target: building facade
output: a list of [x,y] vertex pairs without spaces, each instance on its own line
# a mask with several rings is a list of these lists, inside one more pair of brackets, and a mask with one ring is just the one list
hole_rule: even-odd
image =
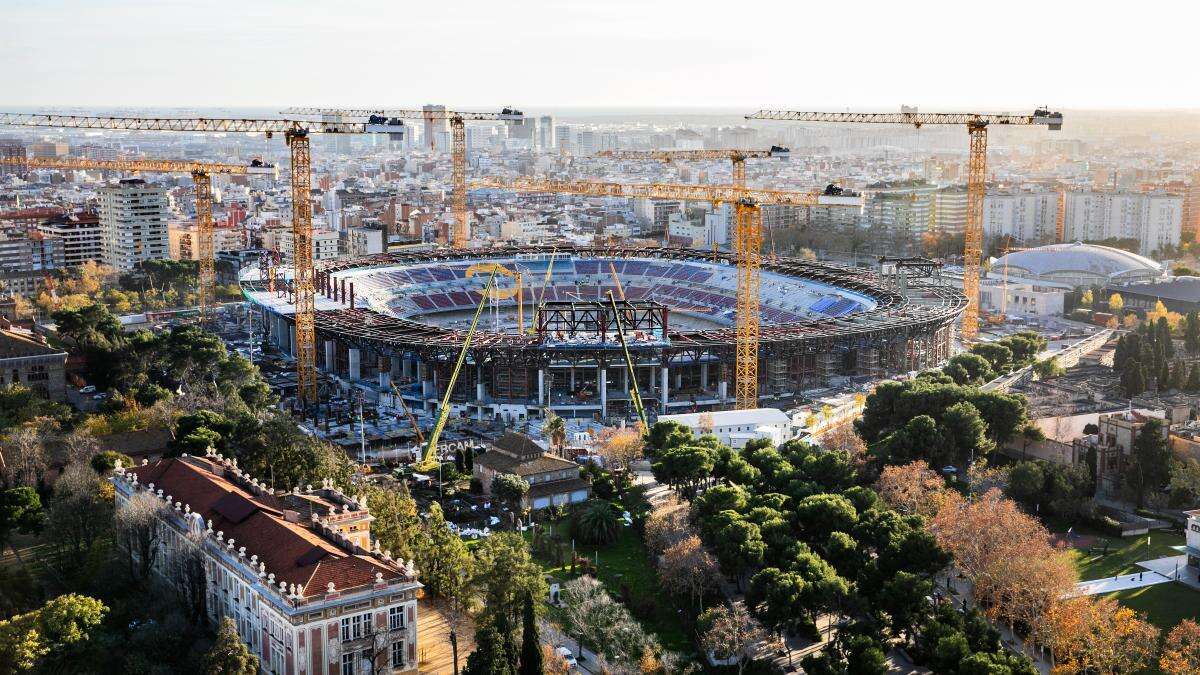
[[211,453],[205,457],[181,457],[157,460],[130,469],[118,468],[113,478],[118,518],[126,508],[152,509],[159,524],[153,546],[147,548],[151,569],[172,585],[203,589],[204,608],[210,621],[232,618],[244,643],[260,658],[262,672],[274,675],[370,675],[417,673],[417,617],[419,584],[412,563],[392,559],[390,553],[369,546],[371,519],[365,498],[346,496],[327,482],[318,489],[308,488],[276,493],[238,469],[235,462]]
[[1064,240],[1069,241],[1096,241],[1115,238],[1136,239],[1141,255],[1150,255],[1166,246],[1179,246],[1183,219],[1183,196],[1162,192],[1145,193],[1121,191],[1074,191],[1066,193],[1064,219]]
[[122,272],[132,271],[142,261],[169,258],[169,245],[168,226],[169,214],[166,188],[149,184],[140,179],[126,179],[113,186],[107,186],[99,190],[100,200],[99,216],[102,235],[104,263]]
[[63,265],[69,268],[81,265],[88,261],[103,262],[103,237],[98,213],[94,211],[77,211],[72,213],[57,215],[43,221],[37,225],[37,230],[45,236],[55,237],[62,241],[63,255]]
[[985,239],[1009,237],[1023,244],[1052,241],[1056,239],[1057,216],[1059,207],[1058,194],[1049,190],[1027,191],[990,191],[984,198],[982,227]]
[[65,382],[64,377],[67,352],[51,347],[29,334],[11,330],[0,329],[0,388],[12,385],[22,385],[53,401],[63,401],[65,397]]
[[491,494],[491,485],[495,477],[502,474],[518,475],[529,483],[530,489],[525,499],[524,508],[540,509],[585,501],[590,497],[590,484],[580,477],[580,466],[574,462],[547,453],[533,441],[524,435],[510,432],[497,440],[489,450],[474,459],[473,470],[474,476],[479,479],[484,494]]

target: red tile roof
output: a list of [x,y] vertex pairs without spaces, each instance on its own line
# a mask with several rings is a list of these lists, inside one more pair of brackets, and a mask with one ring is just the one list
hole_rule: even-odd
[[[247,561],[254,554],[266,567],[267,573],[275,575],[275,582],[295,583],[306,597],[324,594],[331,581],[339,592],[374,582],[376,573],[382,573],[384,581],[402,579],[405,573],[398,567],[367,555],[356,554],[323,537],[306,523],[290,522],[285,518],[281,501],[272,495],[255,495],[211,471],[222,467],[208,460],[190,457],[185,460],[177,458],[164,459],[131,469],[137,476],[139,484],[146,486],[152,483],[175,501],[185,504],[212,524],[213,532],[223,532],[226,542],[233,538],[235,550],[245,545]],[[219,508],[219,502],[241,501],[238,496],[254,506],[252,513],[235,522],[221,513],[231,513],[227,507]],[[323,557],[312,555],[313,549],[324,551]]]

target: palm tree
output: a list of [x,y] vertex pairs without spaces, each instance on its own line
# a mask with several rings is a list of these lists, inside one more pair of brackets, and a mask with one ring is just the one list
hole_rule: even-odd
[[570,527],[572,536],[583,543],[600,545],[610,543],[616,539],[620,530],[620,509],[612,503],[601,499],[592,499],[572,507]]
[[542,431],[543,435],[561,457],[566,440],[566,429],[564,420],[548,409],[547,408]]

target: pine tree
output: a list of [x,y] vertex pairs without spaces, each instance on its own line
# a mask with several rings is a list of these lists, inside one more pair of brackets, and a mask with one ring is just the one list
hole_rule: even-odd
[[204,657],[204,675],[257,675],[259,668],[259,658],[251,653],[238,634],[236,625],[231,617],[223,617],[217,636],[212,647]]
[[544,675],[544,658],[536,621],[532,596],[526,595],[523,611],[523,620],[522,643],[518,671],[519,675]]
[[1189,377],[1185,386],[1186,391],[1194,393],[1200,392],[1200,364],[1195,364],[1192,369]]
[[1171,330],[1168,322],[1165,317],[1159,317],[1156,323],[1156,330],[1158,334],[1158,341],[1162,349],[1163,355],[1168,359],[1174,356],[1174,348]]
[[1137,361],[1131,360],[1127,362],[1121,377],[1121,385],[1124,392],[1127,397],[1132,397],[1144,392],[1146,387],[1145,374],[1143,366]]
[[1184,338],[1185,348],[1188,354],[1193,355],[1200,354],[1200,314],[1194,311],[1187,314],[1185,321]]
[[1171,381],[1171,375],[1168,361],[1164,358],[1161,364],[1156,381],[1156,388],[1160,391],[1165,391],[1170,387]]

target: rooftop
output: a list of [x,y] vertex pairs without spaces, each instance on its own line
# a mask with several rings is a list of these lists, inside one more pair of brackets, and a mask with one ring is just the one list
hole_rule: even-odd
[[993,271],[1007,266],[1027,270],[1037,275],[1043,275],[1061,272],[1083,272],[1110,277],[1133,272],[1161,272],[1161,265],[1153,260],[1137,254],[1111,247],[1075,242],[1048,245],[1010,253],[995,260],[992,265]]
[[658,421],[673,421],[689,427],[699,426],[701,422],[711,420],[713,427],[776,424],[790,424],[790,418],[782,410],[771,408],[759,408],[755,409],[722,411],[668,415],[658,416]]

